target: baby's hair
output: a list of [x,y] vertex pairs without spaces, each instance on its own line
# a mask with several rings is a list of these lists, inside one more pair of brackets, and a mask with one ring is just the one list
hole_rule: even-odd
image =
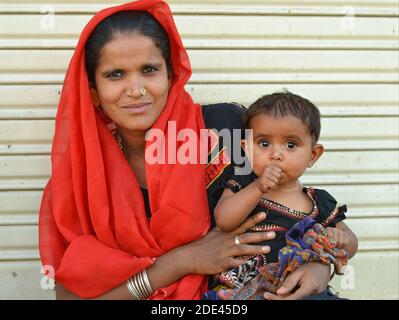
[[244,129],[251,129],[251,120],[256,116],[260,114],[271,115],[276,118],[279,117],[284,117],[288,115],[292,115],[301,120],[303,124],[307,127],[311,135],[314,145],[318,141],[320,134],[320,113],[317,107],[310,101],[298,95],[292,93],[286,90],[279,92],[263,96],[254,102],[248,109],[244,115]]

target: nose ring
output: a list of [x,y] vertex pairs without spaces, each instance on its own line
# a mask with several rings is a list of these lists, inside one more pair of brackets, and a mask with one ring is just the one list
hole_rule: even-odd
[[142,96],[145,96],[147,92],[146,92],[145,88],[140,88],[139,91]]

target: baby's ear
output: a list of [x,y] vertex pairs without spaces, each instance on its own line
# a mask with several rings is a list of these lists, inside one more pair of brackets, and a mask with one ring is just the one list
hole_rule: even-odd
[[322,155],[324,152],[324,146],[321,144],[315,144],[312,149],[311,159],[309,160],[308,167],[311,168]]
[[241,147],[244,151],[246,155],[252,154],[251,146],[246,139],[242,139],[241,142]]
[[246,139],[242,139],[240,143],[242,148],[246,151],[247,149],[247,144],[245,140]]

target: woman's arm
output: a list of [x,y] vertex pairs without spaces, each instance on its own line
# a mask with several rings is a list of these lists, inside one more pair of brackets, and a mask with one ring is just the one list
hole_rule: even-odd
[[[150,283],[154,290],[168,286],[182,277],[187,274],[193,273],[206,275],[218,273],[237,266],[243,263],[243,261],[235,258],[236,256],[257,254],[261,252],[266,253],[270,251],[269,247],[249,245],[249,243],[255,243],[273,239],[276,235],[272,232],[247,233],[242,234],[248,229],[264,219],[266,214],[262,213],[251,217],[245,221],[242,225],[232,232],[224,232],[216,228],[212,230],[204,237],[187,245],[175,249],[157,258],[156,262],[147,269],[147,273]],[[132,296],[126,287],[126,283],[122,283],[121,285],[94,299],[132,299]],[[81,299],[64,288],[57,283],[56,292],[57,299]],[[240,235],[240,245],[235,245],[234,239],[236,235]]]
[[[189,269],[184,256],[183,251],[180,247],[157,258],[156,262],[147,269],[147,274],[153,289],[155,290],[159,288],[165,287],[181,278],[186,274],[187,274]],[[132,295],[127,288],[126,282],[98,297],[92,298],[92,300],[111,300],[115,299],[122,300],[133,299]],[[80,299],[80,297],[69,291],[57,283],[56,290],[56,299]],[[179,261],[183,263],[175,263]]]

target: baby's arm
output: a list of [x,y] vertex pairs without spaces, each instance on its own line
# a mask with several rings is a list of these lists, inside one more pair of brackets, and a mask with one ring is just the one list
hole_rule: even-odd
[[250,213],[256,206],[264,194],[268,192],[271,189],[276,189],[279,180],[281,176],[281,169],[274,166],[267,166],[260,177],[246,187],[235,193],[228,189],[225,189],[214,211],[215,220],[218,227],[224,231],[231,231],[235,229],[247,218]]
[[327,227],[326,229],[329,239],[334,241],[337,243],[336,248],[342,248],[349,253],[349,258],[353,257],[357,251],[358,247],[358,240],[355,234],[351,230],[343,221],[336,223],[336,228],[331,227]]

